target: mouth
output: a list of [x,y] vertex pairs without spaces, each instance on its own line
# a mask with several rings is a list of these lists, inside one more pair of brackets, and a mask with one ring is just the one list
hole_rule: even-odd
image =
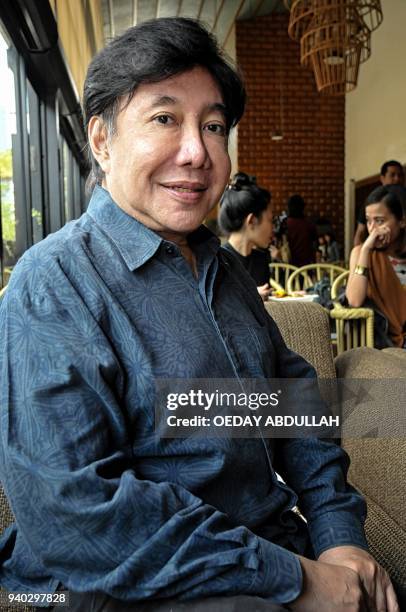
[[163,187],[184,193],[192,193],[205,191],[207,188],[205,184],[198,182],[192,182],[180,181],[178,182],[170,182],[162,183]]
[[175,182],[171,182],[163,183],[160,185],[169,193],[177,199],[184,202],[194,202],[200,199],[203,193],[207,191],[207,187],[204,183],[196,182],[179,181]]

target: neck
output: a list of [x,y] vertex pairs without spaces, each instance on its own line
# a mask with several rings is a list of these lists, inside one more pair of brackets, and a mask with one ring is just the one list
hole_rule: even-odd
[[228,241],[235,250],[243,256],[247,256],[251,254],[253,247],[253,245],[246,236],[247,235],[237,232],[233,232],[230,236]]
[[187,235],[180,234],[168,232],[155,232],[163,238],[168,241],[175,243],[179,248],[183,256],[190,266],[194,275],[197,279],[198,274],[197,269],[196,257],[187,240]]

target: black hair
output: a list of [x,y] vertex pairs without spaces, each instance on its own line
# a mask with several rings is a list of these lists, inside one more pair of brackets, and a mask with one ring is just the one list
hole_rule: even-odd
[[239,185],[239,187],[253,185],[257,185],[257,181],[256,176],[247,174],[248,173],[242,172],[238,172],[232,177],[231,184],[232,185]]
[[382,166],[380,172],[381,176],[385,176],[390,166],[395,166],[399,168],[403,175],[403,168],[402,164],[398,161],[394,160],[388,160],[390,161],[386,161]]
[[404,213],[401,201],[396,192],[389,187],[391,186],[383,186],[375,189],[368,197],[366,203],[366,207],[372,204],[381,203],[385,204],[390,211],[396,218],[400,222],[404,217]]
[[271,195],[269,191],[254,184],[244,184],[244,179],[229,186],[225,192],[220,203],[220,208],[218,218],[218,224],[221,231],[226,235],[241,229],[245,220],[249,214],[253,214],[255,217],[260,218],[263,212],[266,210],[271,199]]
[[[158,82],[199,66],[206,68],[216,82],[222,95],[225,110],[227,131],[237,124],[244,111],[246,95],[242,78],[220,49],[215,38],[196,20],[185,18],[157,18],[133,27],[114,39],[94,57],[89,66],[84,86],[83,104],[84,116],[84,124],[86,131],[91,117],[96,115],[102,118],[110,134],[114,131],[116,118],[120,109],[120,103],[125,96],[129,102],[140,84]],[[88,181],[89,190],[103,178],[103,172],[88,147],[92,169]]]
[[288,216],[294,218],[302,218],[304,215],[305,202],[302,196],[297,193],[289,198],[287,205],[288,211]]

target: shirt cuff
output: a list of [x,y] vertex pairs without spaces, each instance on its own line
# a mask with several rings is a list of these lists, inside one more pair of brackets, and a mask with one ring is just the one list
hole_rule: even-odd
[[316,559],[326,550],[337,546],[348,545],[353,545],[368,550],[368,546],[363,525],[363,521],[357,514],[344,511],[339,511],[335,512],[329,512],[322,515],[308,525],[310,536]]
[[296,599],[301,594],[303,581],[301,564],[298,557],[290,551],[259,537],[259,545],[258,552],[259,564],[255,579],[250,586],[248,590],[248,594],[253,594],[268,599],[273,603],[282,604],[288,603]]

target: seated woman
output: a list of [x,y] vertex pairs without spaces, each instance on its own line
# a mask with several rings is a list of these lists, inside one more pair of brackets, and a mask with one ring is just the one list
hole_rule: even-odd
[[264,302],[268,297],[271,291],[268,281],[270,276],[269,265],[271,258],[268,250],[272,237],[272,215],[270,203],[271,196],[269,192],[253,183],[242,173],[238,173],[229,187],[224,194],[220,204],[218,223],[222,232],[228,236],[228,242],[223,246],[229,251],[236,255],[255,281],[259,292]]
[[363,244],[353,247],[350,258],[350,274],[346,290],[346,296],[350,306],[359,307],[369,298],[377,309],[385,316],[388,322],[388,330],[391,342],[395,346],[406,348],[406,246],[405,227],[406,223],[401,204],[397,196],[386,187],[382,187],[373,192],[367,202],[366,207],[366,216],[367,228],[369,235]]

